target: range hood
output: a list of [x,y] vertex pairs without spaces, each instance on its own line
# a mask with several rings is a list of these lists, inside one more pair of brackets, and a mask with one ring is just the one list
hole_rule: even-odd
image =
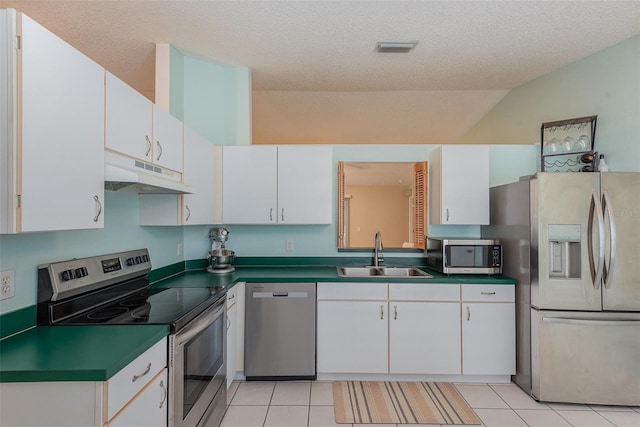
[[180,182],[182,179],[182,174],[170,170],[157,165],[141,161],[111,150],[105,150],[105,166],[104,170],[105,174],[104,183],[105,189],[111,191],[120,191],[133,192],[141,194],[190,194],[194,192],[192,188]]
[[136,192],[140,194],[189,194],[193,193],[192,188],[179,182],[157,176],[155,174],[128,170],[119,166],[105,164],[105,189],[111,191],[118,191],[124,189],[131,192]]

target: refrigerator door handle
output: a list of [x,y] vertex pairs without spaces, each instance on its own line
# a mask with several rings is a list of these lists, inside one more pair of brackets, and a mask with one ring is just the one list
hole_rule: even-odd
[[610,246],[609,259],[609,263],[608,268],[605,263],[603,271],[604,283],[604,288],[610,288],[612,277],[614,271],[616,260],[617,234],[616,230],[615,217],[609,195],[605,190],[603,193],[603,209],[605,214],[609,221]]
[[543,323],[564,324],[582,325],[603,326],[636,326],[636,327],[640,325],[640,320],[608,320],[586,319],[567,318],[551,317],[545,317],[542,319]]
[[[605,246],[603,236],[604,238],[604,222],[602,206],[601,205],[598,194],[593,192],[589,215],[588,236],[588,247],[590,268],[594,289],[599,289],[603,271]],[[598,235],[599,243],[597,267],[595,264],[593,254],[593,225],[594,215],[597,219],[598,223]]]

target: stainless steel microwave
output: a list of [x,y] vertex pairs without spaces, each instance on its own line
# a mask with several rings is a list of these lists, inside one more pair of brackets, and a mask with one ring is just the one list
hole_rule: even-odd
[[498,274],[502,273],[502,248],[499,240],[477,239],[433,239],[429,238],[427,246],[426,252],[426,263],[428,267],[437,271],[447,274]]

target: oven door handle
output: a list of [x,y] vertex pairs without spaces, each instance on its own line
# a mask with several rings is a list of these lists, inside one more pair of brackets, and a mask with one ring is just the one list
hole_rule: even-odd
[[204,330],[214,322],[219,317],[224,314],[226,300],[226,296],[225,296],[196,318],[189,324],[189,326],[178,333],[175,338],[175,345],[180,346]]

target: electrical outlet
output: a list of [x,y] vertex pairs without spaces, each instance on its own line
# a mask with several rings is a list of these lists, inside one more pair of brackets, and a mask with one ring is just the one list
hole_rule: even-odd
[[292,240],[286,240],[286,251],[294,251],[294,241]]
[[7,270],[0,272],[0,300],[11,298],[15,297],[15,270]]

